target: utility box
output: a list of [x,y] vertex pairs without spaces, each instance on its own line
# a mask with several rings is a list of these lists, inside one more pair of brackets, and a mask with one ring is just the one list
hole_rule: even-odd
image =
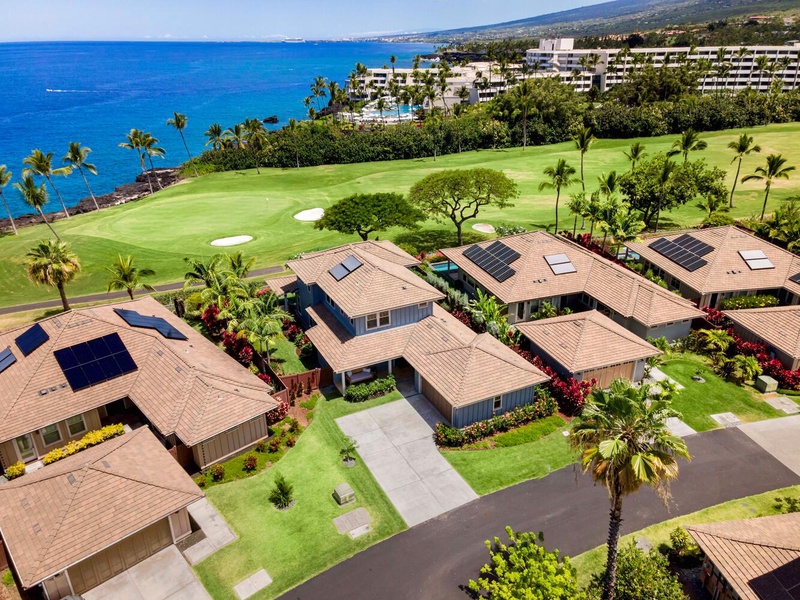
[[342,483],[334,487],[334,498],[340,506],[355,502],[355,493],[351,486],[347,483]]
[[757,378],[755,384],[756,389],[763,393],[775,392],[778,388],[778,382],[773,378],[768,376],[762,375]]

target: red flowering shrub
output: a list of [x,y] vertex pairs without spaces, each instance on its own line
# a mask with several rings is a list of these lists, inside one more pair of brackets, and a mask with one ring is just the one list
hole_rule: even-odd
[[219,308],[215,305],[211,305],[201,314],[201,320],[212,336],[219,337],[222,332],[225,328],[227,324],[225,320],[217,319],[220,312]]
[[226,331],[222,333],[222,344],[226,352],[245,366],[249,365],[252,361],[254,354],[254,350],[246,338],[237,336],[237,334]]
[[706,314],[706,320],[711,324],[715,326],[722,326],[727,323],[727,318],[723,312],[717,309],[710,307],[705,307],[702,309]]
[[262,296],[271,294],[272,292],[271,287],[270,289],[267,285],[266,287],[260,289],[256,291],[255,295],[257,298]]
[[275,409],[266,414],[268,425],[273,425],[278,422],[284,419],[287,415],[289,411],[289,403],[285,401],[281,401],[276,409]]
[[566,415],[571,416],[580,415],[586,400],[597,383],[595,379],[584,381],[578,381],[568,376],[561,375],[551,368],[539,356],[534,356],[531,352],[523,350],[517,350],[518,354],[530,362],[551,379],[547,387],[558,405],[560,411]]
[[243,462],[243,470],[247,472],[251,472],[257,469],[258,463],[258,457],[254,454],[248,454],[245,458]]
[[734,343],[731,347],[734,354],[738,354],[755,357],[762,369],[762,374],[771,377],[778,381],[779,387],[787,389],[800,390],[800,371],[793,371],[786,369],[778,359],[770,356],[768,348],[765,344],[758,342],[749,342],[744,340],[729,329],[728,333],[734,337]]
[[295,340],[298,335],[303,333],[303,330],[296,324],[292,323],[287,329],[285,334],[287,338],[291,340]]
[[472,329],[472,321],[470,316],[466,312],[456,309],[451,312],[453,317],[454,317],[463,324],[468,327]]
[[259,373],[258,372],[257,377],[263,381],[268,384],[271,384],[271,377],[268,375],[263,373]]

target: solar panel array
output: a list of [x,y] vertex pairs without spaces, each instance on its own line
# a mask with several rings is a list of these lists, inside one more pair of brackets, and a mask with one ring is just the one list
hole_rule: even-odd
[[16,358],[10,348],[8,348],[0,352],[0,374],[16,362]]
[[47,341],[49,340],[49,336],[44,330],[41,325],[37,323],[31,327],[15,339],[16,344],[24,356],[28,356],[34,351]]
[[770,261],[762,250],[751,250],[747,251],[739,251],[739,254],[751,270],[757,270],[774,269],[774,264]]
[[156,330],[164,337],[168,339],[187,340],[188,338],[175,327],[162,318],[142,315],[136,311],[116,308],[113,311],[132,327],[152,329]]
[[114,333],[55,351],[54,355],[66,378],[73,391],[78,391],[137,370],[137,366],[118,334]]
[[673,240],[668,240],[662,237],[650,244],[649,247],[690,272],[692,272],[708,264],[702,257],[714,251],[714,247],[707,244],[688,234],[684,234]]
[[337,282],[340,281],[363,265],[356,257],[351,255],[342,262],[330,269],[329,272]]
[[508,265],[521,257],[521,255],[498,240],[486,248],[476,245],[470,247],[463,252],[464,256],[470,260],[499,282],[503,282],[515,275],[516,271]]
[[789,278],[790,280],[791,281],[795,283],[800,284],[800,272],[797,273]]
[[577,272],[577,270],[569,258],[566,254],[560,253],[562,254],[548,255],[544,257],[546,261],[555,275],[558,275]]

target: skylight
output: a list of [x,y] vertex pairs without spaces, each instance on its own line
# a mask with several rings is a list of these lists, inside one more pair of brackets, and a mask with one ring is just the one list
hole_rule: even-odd
[[740,256],[741,256],[751,270],[760,270],[773,269],[774,265],[761,250],[749,250],[747,251],[739,251]]
[[577,270],[567,255],[562,253],[563,254],[547,255],[544,257],[546,261],[555,275],[573,273],[577,272]]
[[363,265],[357,258],[351,255],[342,262],[330,269],[329,272],[337,282],[340,281],[359,268]]

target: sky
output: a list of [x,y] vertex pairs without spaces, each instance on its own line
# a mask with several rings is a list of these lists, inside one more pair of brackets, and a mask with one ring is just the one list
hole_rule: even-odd
[[310,39],[334,39],[405,32],[428,31],[489,24],[534,16],[596,3],[599,0],[562,0],[555,4],[550,0],[216,0],[37,0],[2,0],[3,14],[0,24],[0,42],[90,40],[264,40],[298,37]]

